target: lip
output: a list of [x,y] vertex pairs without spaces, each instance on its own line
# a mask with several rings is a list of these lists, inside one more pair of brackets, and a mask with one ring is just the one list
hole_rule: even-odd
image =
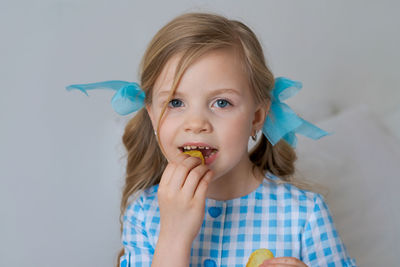
[[205,165],[211,165],[214,161],[216,158],[218,154],[218,152],[216,152],[216,153],[209,157],[205,159]]
[[209,147],[211,149],[216,150],[216,153],[209,157],[205,159],[205,165],[211,165],[215,160],[218,154],[218,149],[214,147],[213,146],[206,143],[198,142],[188,142],[179,147],[180,151],[184,146],[190,146],[205,147]]

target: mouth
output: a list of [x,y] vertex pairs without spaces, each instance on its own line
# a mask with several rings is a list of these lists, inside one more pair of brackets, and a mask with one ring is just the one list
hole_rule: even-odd
[[205,160],[209,158],[218,152],[218,149],[217,149],[205,144],[200,145],[196,145],[190,144],[192,145],[186,144],[178,148],[182,152],[193,150],[197,150],[201,152]]

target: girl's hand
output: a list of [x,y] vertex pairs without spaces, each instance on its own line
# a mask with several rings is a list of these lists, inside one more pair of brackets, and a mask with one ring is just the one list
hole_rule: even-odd
[[206,192],[213,175],[212,171],[205,165],[201,165],[201,159],[196,157],[192,157],[186,154],[179,154],[174,162],[170,162],[167,166],[161,178],[157,194],[158,198],[160,213],[160,238],[165,238],[174,242],[182,242],[190,248],[193,241],[199,231],[203,221],[205,213],[205,206]]
[[277,258],[272,258],[267,260],[262,263],[259,267],[307,267],[307,265],[298,259],[294,257],[275,257]]

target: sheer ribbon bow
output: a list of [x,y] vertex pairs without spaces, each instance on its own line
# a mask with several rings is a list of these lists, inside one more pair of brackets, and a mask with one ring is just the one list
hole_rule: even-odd
[[[301,82],[295,81],[282,77],[275,78],[275,85],[271,92],[271,106],[263,126],[262,131],[268,140],[274,145],[282,138],[288,142],[292,147],[296,147],[297,141],[296,133],[298,133],[315,140],[330,134],[301,118],[286,104],[282,101],[296,94],[302,87]],[[145,94],[137,83],[117,80],[85,84],[76,84],[67,86],[66,89],[70,91],[74,89],[80,90],[88,96],[86,90],[101,89],[115,90],[116,92],[111,100],[112,107],[119,115],[127,115],[144,107]]]

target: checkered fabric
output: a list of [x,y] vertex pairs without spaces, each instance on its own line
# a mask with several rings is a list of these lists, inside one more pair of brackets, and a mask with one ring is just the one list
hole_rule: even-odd
[[[250,255],[255,249],[266,248],[272,251],[275,257],[296,257],[309,266],[356,266],[355,259],[350,258],[336,230],[329,210],[321,195],[309,191],[301,190],[290,184],[278,184],[273,181],[280,178],[267,171],[266,177],[256,190],[245,196],[225,201],[219,201],[212,199],[206,199],[206,213],[201,229],[192,244],[190,266],[202,266],[209,267],[218,266],[241,267],[245,266]],[[158,238],[160,227],[160,218],[157,194],[158,184],[141,192],[138,198],[127,207],[124,218],[122,241],[126,253],[120,258],[120,267],[150,266]]]

